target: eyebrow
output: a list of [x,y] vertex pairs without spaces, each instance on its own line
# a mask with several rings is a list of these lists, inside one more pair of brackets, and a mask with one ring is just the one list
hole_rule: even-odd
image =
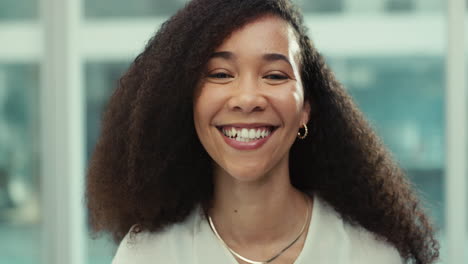
[[292,68],[292,65],[288,58],[285,56],[281,54],[275,53],[267,53],[269,54],[265,54],[262,56],[263,60],[271,62],[274,61],[282,60],[289,64]]
[[[291,63],[287,57],[281,54],[277,53],[268,53],[263,55],[262,54],[262,59],[265,61],[271,62],[280,60],[284,61],[290,65],[292,67]],[[231,52],[227,51],[219,51],[221,52],[216,52],[211,55],[209,59],[216,58],[222,58],[227,60],[231,60],[236,58],[235,54]]]
[[222,58],[228,60],[235,58],[235,56],[232,52],[224,51],[220,51],[222,52],[217,52],[213,53],[210,57],[210,59],[215,58]]

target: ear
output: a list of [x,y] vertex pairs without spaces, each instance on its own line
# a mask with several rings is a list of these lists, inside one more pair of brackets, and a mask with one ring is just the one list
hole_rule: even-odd
[[310,103],[307,101],[305,101],[303,106],[301,120],[301,124],[299,125],[306,124],[307,124],[309,120],[311,107],[310,108]]

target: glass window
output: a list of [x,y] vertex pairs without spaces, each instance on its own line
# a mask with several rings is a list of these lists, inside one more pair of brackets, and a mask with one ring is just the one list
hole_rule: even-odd
[[341,13],[339,12],[348,13],[394,13],[417,12],[423,11],[424,12],[440,11],[445,7],[443,1],[435,0],[316,0],[312,1],[302,0],[295,0],[303,9],[305,12],[316,13]]
[[313,1],[303,0],[295,0],[295,1],[301,8],[307,12],[312,13],[327,13],[340,12],[342,11],[344,6],[343,4],[343,0],[317,0]]
[[110,264],[116,251],[116,246],[109,236],[103,235],[101,238],[95,239],[88,238],[87,243],[88,256],[87,257],[86,264]]
[[37,263],[40,258],[40,239],[39,170],[39,129],[38,124],[39,114],[38,89],[39,67],[35,64],[0,64],[0,246],[0,263],[25,264]]
[[392,153],[397,161],[404,169],[417,188],[435,223],[441,229],[444,225],[444,189],[443,185],[444,161],[444,75],[444,59],[440,57],[397,57],[343,58],[331,58],[331,64],[337,75],[371,123]]
[[188,1],[186,0],[175,0],[171,1],[159,0],[140,0],[136,1],[116,0],[84,0],[84,10],[86,18],[102,18],[125,17],[136,17],[161,16],[167,16],[174,13]]
[[11,20],[27,20],[38,19],[39,15],[38,0],[2,0],[0,3],[0,21]]

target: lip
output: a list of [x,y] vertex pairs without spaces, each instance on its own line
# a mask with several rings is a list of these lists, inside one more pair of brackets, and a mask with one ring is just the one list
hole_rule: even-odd
[[[254,150],[258,149],[266,143],[271,137],[275,132],[277,127],[270,124],[264,124],[257,123],[253,124],[231,124],[217,127],[220,134],[228,145],[238,150]],[[245,128],[268,127],[273,127],[273,128],[270,133],[267,137],[256,140],[255,140],[248,142],[241,142],[231,138],[225,136],[220,128],[225,126],[234,127]]]

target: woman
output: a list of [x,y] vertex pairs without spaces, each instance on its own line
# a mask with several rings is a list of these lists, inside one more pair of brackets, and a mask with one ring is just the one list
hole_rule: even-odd
[[399,263],[405,262],[432,263],[438,258],[438,244],[431,226],[407,180],[325,64],[322,57],[313,47],[308,37],[300,15],[287,0],[193,0],[167,21],[121,79],[120,86],[113,95],[104,118],[102,132],[90,165],[87,184],[87,196],[92,230],[110,232],[120,245],[113,263]]

